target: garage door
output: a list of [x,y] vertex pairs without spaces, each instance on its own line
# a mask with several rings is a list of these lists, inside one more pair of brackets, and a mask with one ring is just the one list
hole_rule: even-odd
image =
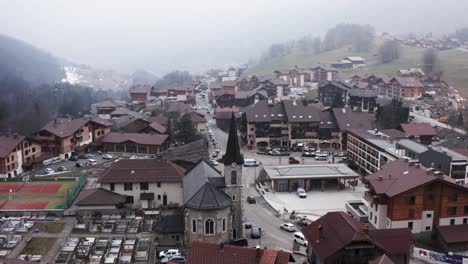
[[288,181],[286,180],[279,180],[277,183],[277,191],[280,192],[286,192],[290,191],[288,189]]

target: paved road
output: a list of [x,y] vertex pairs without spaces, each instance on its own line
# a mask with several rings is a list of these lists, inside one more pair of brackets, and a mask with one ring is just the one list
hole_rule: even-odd
[[417,123],[428,123],[432,125],[433,126],[437,126],[448,129],[453,129],[453,131],[454,131],[461,134],[466,134],[466,132],[465,130],[453,127],[444,123],[442,123],[437,120],[427,117],[415,112],[411,112],[410,115],[414,117],[414,122]]

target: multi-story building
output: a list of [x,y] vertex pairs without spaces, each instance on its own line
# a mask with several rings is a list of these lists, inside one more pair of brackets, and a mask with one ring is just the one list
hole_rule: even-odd
[[427,150],[419,155],[419,160],[422,165],[426,167],[430,167],[443,173],[449,176],[457,182],[468,183],[467,170],[468,161],[468,157],[462,154],[447,148],[439,146],[427,146]]
[[348,91],[347,105],[354,111],[361,112],[377,112],[378,106],[376,99],[378,98],[378,91],[369,89],[352,89]]
[[171,85],[159,87],[152,87],[150,95],[150,99],[155,99],[186,102],[192,100],[194,95],[194,89],[193,85],[189,84],[184,84],[186,85]]
[[278,70],[274,72],[277,77],[284,80],[284,81],[288,82],[289,86],[294,87],[305,87],[305,82],[310,82],[311,78],[311,77],[310,73],[306,70],[305,69],[301,69],[297,66],[293,68],[288,70],[283,70],[285,71]]
[[129,91],[130,95],[130,100],[135,103],[145,103],[149,101],[150,99],[150,94],[152,90],[152,86],[146,85],[135,85],[131,87],[130,87]]
[[[419,163],[408,160],[398,159],[387,164],[379,171],[365,178],[369,188],[364,197],[369,202],[369,224],[378,229],[407,228],[411,229],[412,233],[428,232],[443,226],[455,225],[461,231],[466,230],[468,222],[468,187],[463,184],[459,184],[439,171],[421,166]],[[463,240],[468,243],[468,236]]]
[[311,81],[314,82],[321,83],[329,81],[335,81],[337,78],[338,72],[339,71],[335,69],[328,66],[320,65],[317,66],[311,69]]
[[40,158],[41,154],[41,145],[33,140],[17,134],[0,134],[0,178],[10,178],[15,177],[21,174],[25,170],[30,168],[36,160]]
[[170,161],[151,159],[140,160],[138,159],[124,159],[113,163],[109,169],[101,176],[99,177],[98,182],[102,188],[117,193],[126,197],[126,203],[129,207],[146,209],[151,208],[158,208],[162,206],[169,206],[178,207],[183,205],[183,187],[182,181],[186,171],[185,169]]
[[401,129],[409,138],[418,142],[422,144],[429,145],[431,144],[434,137],[437,136],[437,133],[433,127],[428,123],[402,123],[401,125]]
[[102,102],[96,103],[91,106],[91,113],[98,116],[99,117],[105,119],[109,119],[111,118],[110,114],[114,111],[120,106],[112,101],[104,101]]
[[379,95],[385,98],[393,98],[403,100],[414,100],[420,98],[423,92],[424,86],[422,82],[418,78],[408,77],[394,77],[388,83],[382,82],[384,81],[378,83]]
[[343,104],[344,105],[348,97],[348,91],[352,89],[353,89],[353,87],[346,83],[338,81],[332,81],[324,83],[318,87],[318,96],[321,103],[325,106],[332,106],[333,102],[336,100],[340,99],[340,100]]
[[349,130],[352,129],[368,130],[372,129],[371,116],[369,113],[363,112],[358,112],[352,111],[348,106],[343,108],[333,108],[332,111],[334,121],[337,125],[337,131],[336,135],[339,143],[338,147],[341,149],[345,149],[347,145],[347,135]]

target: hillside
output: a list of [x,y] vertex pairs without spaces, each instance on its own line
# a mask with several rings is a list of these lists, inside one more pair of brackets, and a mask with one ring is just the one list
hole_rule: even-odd
[[[378,61],[377,49],[382,40],[376,40],[373,48],[370,52],[364,53],[353,52],[350,48],[342,48],[318,54],[307,54],[295,51],[285,56],[273,59],[255,66],[249,69],[248,74],[270,74],[277,69],[287,69],[296,65],[300,67],[307,67],[316,65],[318,63],[330,63],[348,56],[361,56],[367,60],[367,67],[359,69],[340,72],[340,76],[345,78],[357,74],[361,75],[370,74],[381,74],[394,75],[398,70],[413,67],[419,67],[424,49],[415,47],[406,46],[402,46],[402,52],[399,59],[387,64],[380,64]],[[461,91],[464,96],[468,96],[468,52],[457,49],[452,50],[442,51],[439,54],[444,70],[444,74],[443,78],[448,81],[455,87]]]
[[7,77],[14,77],[22,79],[31,84],[39,84],[56,82],[65,77],[65,73],[58,59],[47,53],[31,45],[24,42],[4,35],[0,35],[0,79]]

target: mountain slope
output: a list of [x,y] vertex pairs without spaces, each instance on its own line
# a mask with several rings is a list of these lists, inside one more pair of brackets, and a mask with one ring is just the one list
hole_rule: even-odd
[[65,74],[62,66],[58,59],[47,53],[31,45],[24,42],[4,35],[0,35],[0,79],[7,77],[14,77],[22,79],[33,85],[57,82],[64,78]]

